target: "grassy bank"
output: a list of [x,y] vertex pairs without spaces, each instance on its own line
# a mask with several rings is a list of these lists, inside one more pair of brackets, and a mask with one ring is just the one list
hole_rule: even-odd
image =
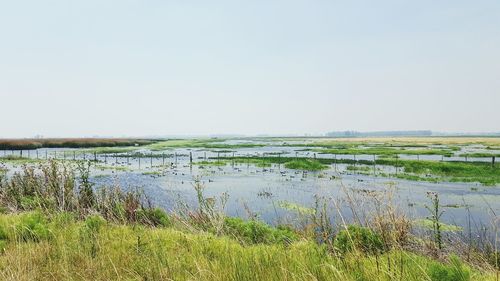
[[[350,252],[338,257],[330,254],[326,247],[304,239],[285,245],[278,243],[245,245],[228,236],[216,236],[207,232],[191,233],[171,227],[165,228],[154,228],[137,225],[112,224],[92,216],[83,221],[77,221],[68,214],[62,214],[49,217],[42,217],[27,213],[10,215],[0,215],[0,222],[2,229],[2,253],[0,257],[0,279],[5,280],[434,280],[495,280],[494,272],[481,272],[457,260],[447,263],[442,263],[426,257],[405,251],[394,250],[377,256]],[[21,229],[34,224],[36,235],[26,236]]]

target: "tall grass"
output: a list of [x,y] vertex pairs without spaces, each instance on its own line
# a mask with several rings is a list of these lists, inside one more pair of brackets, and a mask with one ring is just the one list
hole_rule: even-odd
[[131,146],[151,144],[157,142],[157,140],[139,139],[117,139],[115,138],[111,139],[103,138],[62,138],[60,139],[0,139],[0,150],[15,150],[26,149],[49,148],[74,148],[97,147]]

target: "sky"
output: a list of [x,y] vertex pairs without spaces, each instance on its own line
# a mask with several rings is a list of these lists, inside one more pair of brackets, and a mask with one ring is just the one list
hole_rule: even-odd
[[54,1],[0,0],[0,138],[26,137],[141,136],[229,134],[318,134],[331,131],[428,130],[447,132],[500,132],[500,1],[428,0],[361,1],[307,0],[198,1],[194,0],[116,0]]

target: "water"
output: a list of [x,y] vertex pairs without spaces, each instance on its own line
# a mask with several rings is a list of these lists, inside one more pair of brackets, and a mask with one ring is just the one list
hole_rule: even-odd
[[[313,157],[314,153],[309,151],[303,151],[304,147],[273,146],[270,142],[268,146],[232,149],[234,152],[219,152],[215,149],[209,150],[180,148],[153,153],[158,154],[164,153],[166,157],[150,158],[132,158],[97,155],[99,165],[92,170],[92,180],[97,187],[108,186],[119,186],[125,189],[141,188],[154,204],[169,210],[175,210],[179,201],[196,208],[195,190],[192,185],[195,178],[200,178],[203,184],[205,196],[219,198],[224,192],[230,196],[225,209],[228,215],[246,218],[252,214],[271,224],[297,221],[298,215],[295,211],[282,208],[283,202],[289,202],[312,208],[319,197],[329,202],[331,219],[338,220],[337,209],[333,207],[333,202],[342,202],[340,208],[348,220],[354,219],[346,204],[346,194],[355,194],[360,201],[355,204],[366,203],[368,191],[393,193],[394,203],[413,219],[425,218],[428,214],[425,204],[431,204],[426,192],[437,192],[444,207],[443,222],[465,227],[469,224],[469,215],[472,219],[472,228],[478,229],[482,226],[490,226],[493,213],[500,213],[500,186],[486,187],[476,183],[439,183],[419,182],[365,175],[347,171],[346,165],[332,165],[325,171],[308,173],[286,169],[282,164],[264,168],[246,164],[229,164],[225,166],[210,166],[190,165],[189,155],[192,154],[194,162],[219,156],[261,156],[272,153],[280,153],[284,156]],[[94,154],[89,153],[83,154],[70,149],[38,149],[38,158],[94,159]],[[373,160],[374,155],[341,155],[315,154],[319,158]],[[376,174],[382,172],[394,172],[394,167],[377,166]],[[7,163],[8,175],[20,170],[20,166]],[[441,160],[441,156],[433,155],[419,156],[420,160]],[[36,150],[29,151],[29,158],[36,158]],[[10,155],[12,151],[2,151],[0,155]],[[414,155],[401,156],[404,158],[417,159]],[[477,151],[483,151],[477,147],[466,149]],[[23,156],[27,158],[28,152],[23,150]],[[147,155],[151,151],[143,150]]]

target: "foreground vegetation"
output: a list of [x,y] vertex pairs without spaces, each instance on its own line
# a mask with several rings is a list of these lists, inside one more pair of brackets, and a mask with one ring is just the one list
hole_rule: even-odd
[[[498,254],[490,244],[466,244],[446,238],[446,226],[439,221],[439,203],[437,194],[429,196],[434,204],[428,224],[432,229],[430,236],[415,236],[412,232],[412,223],[385,198],[371,194],[375,208],[368,219],[355,221],[351,224],[332,222],[327,213],[327,203],[319,199],[314,209],[307,209],[300,227],[288,225],[270,226],[253,217],[248,221],[224,216],[224,207],[228,198],[223,194],[218,198],[205,198],[200,181],[196,180],[194,185],[199,203],[194,208],[180,207],[175,213],[168,213],[151,205],[139,189],[126,192],[118,188],[95,189],[89,179],[89,162],[81,162],[77,165],[51,161],[36,168],[28,167],[8,179],[0,177],[0,205],[4,214],[0,214],[0,279],[5,280],[413,280],[497,280]],[[300,211],[306,208],[283,202],[288,208]],[[359,205],[351,201],[351,209]]]
[[304,239],[286,245],[279,243],[268,244],[258,243],[245,245],[228,236],[216,236],[208,232],[186,232],[173,227],[153,228],[135,224],[131,225],[109,223],[97,216],[92,216],[82,221],[75,220],[70,214],[62,213],[48,218],[32,212],[16,215],[0,215],[0,223],[3,227],[3,252],[0,256],[0,279],[5,280],[444,280],[495,280],[494,274],[475,270],[455,257],[445,264],[426,257],[405,251],[393,250],[376,256],[353,252],[348,252],[338,257],[331,254],[326,247]]

